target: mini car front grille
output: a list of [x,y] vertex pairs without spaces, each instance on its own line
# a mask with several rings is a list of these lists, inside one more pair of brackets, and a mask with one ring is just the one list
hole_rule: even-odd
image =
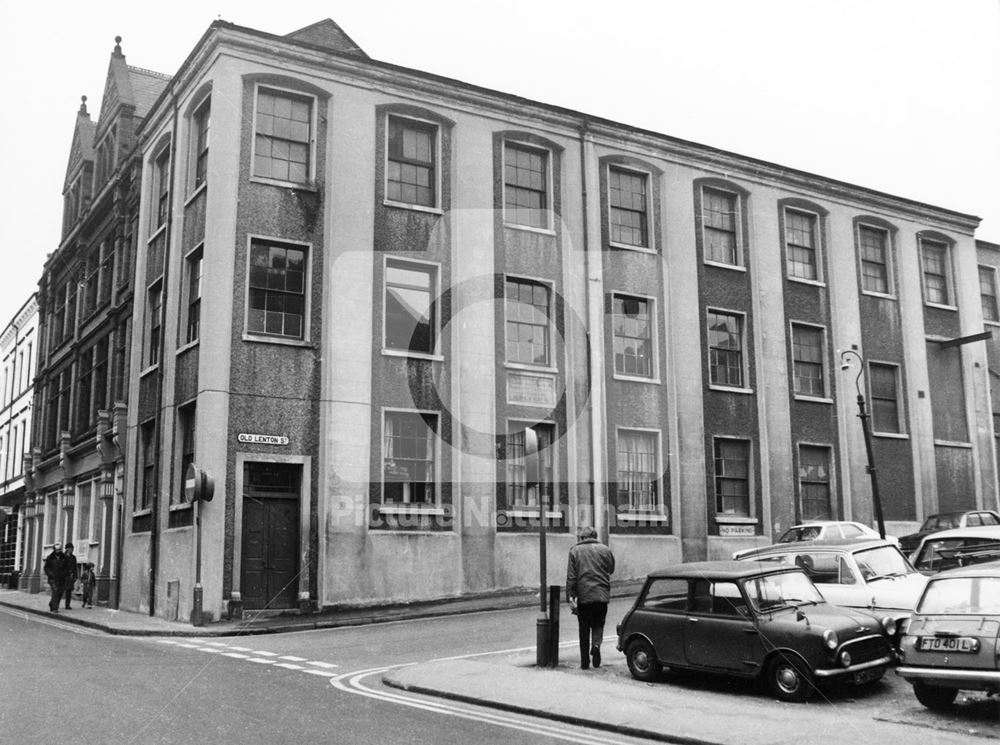
[[878,659],[891,653],[890,641],[885,637],[878,635],[871,635],[852,640],[841,645],[840,649],[849,651],[853,665]]

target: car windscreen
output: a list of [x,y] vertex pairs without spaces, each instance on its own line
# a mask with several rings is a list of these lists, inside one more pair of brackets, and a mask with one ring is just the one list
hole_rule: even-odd
[[880,546],[875,548],[855,552],[854,557],[862,576],[867,581],[908,575],[916,571],[899,550],[894,546]]
[[785,607],[796,606],[807,603],[824,603],[823,597],[804,573],[796,570],[782,573],[770,574],[746,580],[743,584],[746,592],[755,609],[761,612],[768,612]]
[[926,540],[916,559],[913,563],[918,570],[934,572],[981,562],[1000,559],[1000,540],[987,538],[965,537],[955,537],[930,540]]
[[789,529],[778,539],[777,543],[786,543],[813,540],[819,538],[821,532],[821,528],[817,526],[803,526]]
[[1000,577],[956,577],[931,579],[917,608],[919,614],[1000,614]]
[[934,531],[960,527],[961,514],[957,513],[943,513],[945,514],[930,515],[921,527],[921,532]]

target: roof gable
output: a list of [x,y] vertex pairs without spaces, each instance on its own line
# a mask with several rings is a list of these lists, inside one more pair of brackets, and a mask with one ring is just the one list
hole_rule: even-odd
[[64,182],[64,190],[68,188],[82,166],[88,161],[93,161],[93,149],[96,126],[91,120],[86,104],[87,97],[82,95],[80,107],[77,114],[67,167]]
[[336,22],[331,19],[327,18],[285,35],[284,38],[320,47],[330,51],[357,56],[365,59],[369,59],[368,55],[351,39]]
[[121,47],[121,36],[115,36],[116,43],[110,59],[101,108],[101,130],[105,124],[118,116],[120,107],[131,107],[133,115],[140,118],[145,117],[170,80],[170,76],[141,68],[129,66]]

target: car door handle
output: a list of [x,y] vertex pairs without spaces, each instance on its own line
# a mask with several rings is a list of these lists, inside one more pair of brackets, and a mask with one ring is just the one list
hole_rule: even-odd
[[700,619],[692,617],[688,617],[687,619],[689,623],[698,623]]

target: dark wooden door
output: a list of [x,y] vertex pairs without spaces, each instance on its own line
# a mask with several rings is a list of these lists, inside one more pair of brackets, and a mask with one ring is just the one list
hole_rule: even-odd
[[248,464],[245,479],[246,488],[243,501],[243,526],[241,590],[244,607],[248,609],[281,608],[294,608],[297,602],[299,565],[299,467],[282,464]]

